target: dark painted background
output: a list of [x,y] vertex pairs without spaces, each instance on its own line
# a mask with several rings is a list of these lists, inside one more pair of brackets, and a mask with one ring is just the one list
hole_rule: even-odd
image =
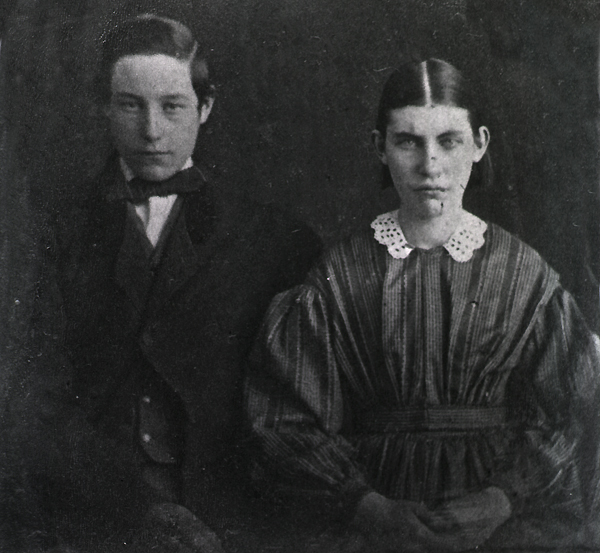
[[[378,96],[391,67],[415,54],[446,58],[474,76],[490,107],[491,146],[497,178],[493,188],[468,192],[467,205],[478,215],[501,224],[535,247],[561,274],[565,285],[575,294],[592,325],[597,325],[599,269],[597,143],[596,129],[599,14],[596,1],[505,0],[234,0],[138,2],[124,7],[118,0],[5,0],[0,6],[0,344],[6,369],[16,360],[36,366],[24,348],[37,276],[49,237],[48,217],[57,206],[89,192],[84,182],[101,166],[109,148],[102,119],[94,105],[93,81],[102,29],[108,23],[141,11],[156,11],[186,20],[208,47],[218,89],[218,101],[199,145],[198,157],[218,171],[232,188],[241,187],[261,200],[285,206],[310,223],[329,244],[395,204],[392,192],[380,192],[378,163],[371,150],[370,139]],[[0,388],[6,392],[12,385],[5,371]]]

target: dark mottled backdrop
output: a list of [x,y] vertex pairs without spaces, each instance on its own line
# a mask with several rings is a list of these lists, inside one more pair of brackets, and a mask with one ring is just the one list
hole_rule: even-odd
[[445,58],[475,76],[491,107],[492,154],[495,161],[496,183],[490,190],[470,190],[467,204],[475,213],[499,223],[538,249],[561,274],[565,285],[573,291],[593,326],[598,323],[598,194],[596,121],[599,9],[596,1],[506,0],[214,0],[137,2],[126,7],[118,0],[3,0],[0,10],[0,344],[5,370],[0,380],[0,393],[15,385],[8,377],[13,360],[35,366],[23,348],[37,277],[49,232],[47,218],[57,206],[87,192],[85,180],[100,167],[108,150],[104,124],[94,105],[93,81],[102,26],[138,11],[155,11],[187,20],[207,45],[218,86],[218,102],[200,144],[201,157],[232,185],[241,187],[262,200],[284,205],[309,222],[329,244],[391,205],[394,197],[379,190],[378,163],[372,152],[369,137],[378,95],[391,67],[414,54]]

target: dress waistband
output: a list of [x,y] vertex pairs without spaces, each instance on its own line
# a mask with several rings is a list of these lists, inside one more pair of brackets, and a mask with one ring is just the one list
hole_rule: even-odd
[[370,412],[363,415],[357,425],[358,433],[373,434],[400,432],[454,430],[474,430],[502,426],[506,424],[506,407],[462,407],[438,406],[425,408],[407,408],[395,410]]

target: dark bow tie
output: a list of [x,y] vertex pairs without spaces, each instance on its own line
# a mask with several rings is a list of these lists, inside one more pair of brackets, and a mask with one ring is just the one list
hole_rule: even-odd
[[200,183],[204,181],[200,170],[195,167],[180,171],[168,179],[161,181],[149,181],[136,177],[129,181],[124,189],[122,194],[119,194],[120,199],[125,199],[134,203],[139,203],[153,196],[160,196],[164,197],[174,194],[184,194],[198,190]]

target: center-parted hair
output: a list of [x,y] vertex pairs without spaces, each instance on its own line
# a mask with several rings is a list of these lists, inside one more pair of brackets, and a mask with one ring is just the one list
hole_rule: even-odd
[[167,18],[149,14],[145,14],[122,21],[102,36],[102,56],[97,81],[97,88],[100,102],[104,104],[109,103],[111,96],[111,83],[114,66],[121,57],[132,55],[155,55],[162,54],[189,63],[193,88],[197,96],[200,105],[209,97],[214,94],[214,88],[210,81],[208,65],[198,43],[188,27],[177,21]]
[[[380,100],[377,114],[376,129],[385,137],[391,111],[409,106],[443,105],[463,108],[468,111],[470,124],[477,139],[479,129],[483,124],[480,96],[469,81],[453,65],[438,59],[429,59],[425,61],[407,63],[392,72],[384,86]],[[476,181],[483,185],[490,185],[493,177],[491,159],[487,151],[481,161],[475,165],[469,183]],[[384,165],[383,174],[383,186],[386,187],[393,184],[388,169]]]

